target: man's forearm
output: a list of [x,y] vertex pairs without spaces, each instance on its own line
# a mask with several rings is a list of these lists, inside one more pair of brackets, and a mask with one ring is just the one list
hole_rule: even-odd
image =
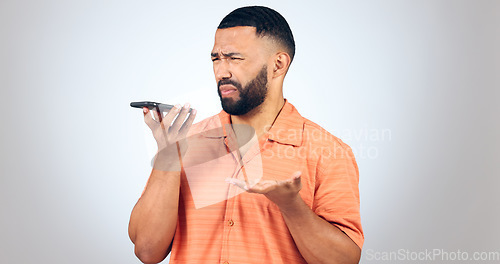
[[280,208],[284,219],[291,234],[301,254],[308,263],[358,263],[360,258],[361,250],[346,234],[332,224],[321,218],[312,211],[305,203],[299,195],[296,199],[285,207]]
[[167,172],[153,169],[144,193],[139,200],[132,211],[129,226],[129,235],[132,241],[135,245],[135,252],[138,258],[145,263],[157,263],[163,260],[168,254],[175,232],[177,222],[179,198],[180,172]]

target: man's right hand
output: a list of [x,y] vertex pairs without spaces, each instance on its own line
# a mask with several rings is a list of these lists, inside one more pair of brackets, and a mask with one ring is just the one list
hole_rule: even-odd
[[189,104],[185,104],[184,107],[177,105],[164,115],[153,110],[154,119],[148,108],[144,107],[143,109],[145,122],[152,131],[154,137],[157,143],[158,151],[154,159],[153,165],[154,169],[164,171],[181,171],[180,159],[187,149],[186,136],[193,122],[196,115],[196,110],[190,110]]

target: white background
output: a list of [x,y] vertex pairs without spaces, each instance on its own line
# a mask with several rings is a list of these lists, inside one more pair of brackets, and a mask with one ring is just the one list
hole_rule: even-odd
[[[191,102],[199,111],[198,121],[220,110],[209,54],[217,25],[224,16],[237,7],[262,3],[277,10],[289,21],[297,44],[296,56],[285,82],[284,94],[304,115],[340,137],[355,150],[360,171],[361,215],[366,238],[364,252],[395,251],[401,249],[416,251],[437,249],[469,251],[500,251],[500,196],[497,191],[500,181],[499,101],[500,97],[500,1],[176,1],[25,1],[3,0],[0,4],[0,105],[1,109],[0,194],[0,263],[137,263],[127,232],[129,215],[147,180],[154,143],[142,119],[141,110],[129,108],[130,101],[149,100],[171,103]],[[361,263],[388,263],[363,254]]]

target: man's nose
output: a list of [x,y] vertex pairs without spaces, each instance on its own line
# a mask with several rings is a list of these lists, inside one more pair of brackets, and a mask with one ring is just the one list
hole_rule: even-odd
[[216,66],[215,67],[215,76],[217,80],[227,79],[231,78],[231,72],[228,64],[229,63],[224,60],[223,60]]

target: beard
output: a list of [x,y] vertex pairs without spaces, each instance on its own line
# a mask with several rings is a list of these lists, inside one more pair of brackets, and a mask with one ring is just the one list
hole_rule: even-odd
[[218,89],[218,93],[221,100],[222,107],[225,112],[231,115],[244,115],[259,106],[263,103],[266,97],[268,88],[267,85],[268,81],[267,76],[267,67],[268,66],[264,65],[259,72],[256,77],[252,80],[244,87],[238,82],[228,79],[219,81],[218,88],[222,85],[226,84],[230,84],[236,87],[239,93],[239,101],[232,98],[223,98],[221,95],[220,89]]

